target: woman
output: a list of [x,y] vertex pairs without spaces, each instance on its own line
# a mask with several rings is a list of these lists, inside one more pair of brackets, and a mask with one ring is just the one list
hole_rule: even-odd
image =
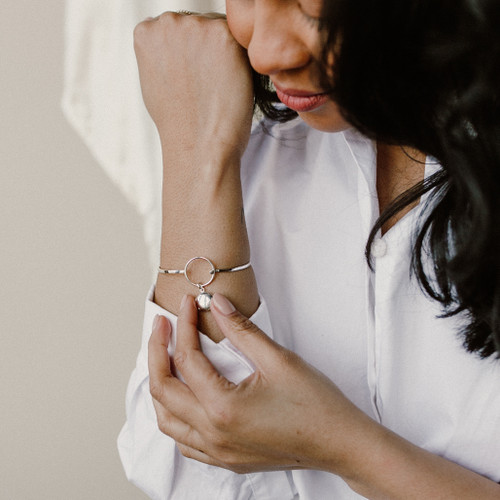
[[[496,131],[495,58],[498,42],[487,37],[495,27],[492,2],[456,3],[449,6],[426,2],[329,2],[323,10],[319,1],[228,0],[226,25],[223,20],[169,13],[140,24],[136,32],[136,49],[145,103],[159,131],[164,157],[162,254],[154,301],[147,304],[143,345],[128,393],[128,421],[119,440],[127,475],[153,498],[394,498],[500,498],[500,412],[498,346],[498,271],[493,257],[498,250],[498,232],[493,223],[498,210]],[[281,101],[300,116],[284,125],[265,122],[265,131],[256,126],[250,134],[253,101],[252,78],[246,55],[253,70],[270,77]],[[192,295],[207,291],[214,294],[210,312],[197,312]],[[149,347],[149,383],[146,365],[149,330],[157,311]],[[231,272],[210,272],[210,264],[198,255]],[[353,130],[349,123],[376,139],[375,143]],[[171,274],[183,269],[190,281]],[[219,343],[197,334],[197,327]],[[478,50],[488,39],[490,52]],[[417,277],[409,277],[412,258]],[[367,239],[369,262],[363,256]],[[147,397],[150,384],[154,406]]]

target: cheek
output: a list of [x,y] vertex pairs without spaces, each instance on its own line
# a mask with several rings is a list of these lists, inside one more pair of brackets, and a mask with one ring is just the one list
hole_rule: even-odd
[[248,48],[251,40],[253,29],[253,18],[250,6],[246,8],[242,5],[246,2],[234,0],[228,0],[226,3],[226,11],[228,26],[232,35],[238,43],[246,49]]

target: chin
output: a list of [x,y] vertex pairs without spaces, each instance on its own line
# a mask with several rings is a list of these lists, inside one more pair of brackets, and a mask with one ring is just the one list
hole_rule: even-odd
[[352,127],[346,122],[340,120],[336,122],[332,122],[331,120],[320,120],[313,118],[309,116],[305,116],[305,114],[299,113],[300,118],[311,127],[319,131],[333,133],[340,132],[348,129]]
[[330,102],[325,105],[315,110],[307,112],[300,112],[298,113],[301,119],[311,127],[322,132],[340,132],[346,130],[352,126],[341,116],[335,103]]

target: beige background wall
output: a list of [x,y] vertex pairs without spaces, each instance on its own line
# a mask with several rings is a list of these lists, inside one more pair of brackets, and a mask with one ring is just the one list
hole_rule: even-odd
[[116,438],[124,419],[124,392],[139,344],[143,299],[149,285],[150,273],[139,217],[105,176],[63,117],[59,105],[62,91],[63,29],[63,1],[2,0],[0,4],[0,236],[0,500],[131,500],[146,498],[124,478],[116,449]]

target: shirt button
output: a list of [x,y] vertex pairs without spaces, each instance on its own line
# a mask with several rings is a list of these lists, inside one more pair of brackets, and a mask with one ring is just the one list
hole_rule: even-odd
[[380,238],[373,241],[371,249],[371,253],[375,258],[379,258],[385,256],[387,252],[387,245],[385,241]]

